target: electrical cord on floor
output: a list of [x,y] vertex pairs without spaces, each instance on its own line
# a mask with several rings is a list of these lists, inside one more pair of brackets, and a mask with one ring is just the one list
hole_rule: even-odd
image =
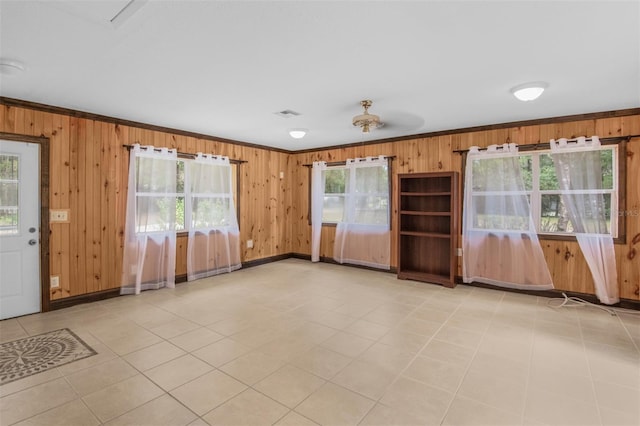
[[[552,308],[557,309],[564,307],[578,307],[587,306],[599,309],[604,311],[608,313],[613,316],[617,316],[619,312],[632,315],[640,315],[640,311],[637,311],[620,308],[611,308],[600,305],[595,304],[582,299],[577,297],[569,297],[563,291],[562,295],[565,297],[563,299],[555,298],[548,301],[547,305]],[[555,303],[559,301],[559,305]]]

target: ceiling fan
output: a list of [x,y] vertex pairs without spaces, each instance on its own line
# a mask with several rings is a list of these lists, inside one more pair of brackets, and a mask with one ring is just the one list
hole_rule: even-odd
[[383,123],[378,115],[369,113],[368,109],[371,107],[373,102],[370,100],[362,100],[360,103],[364,110],[363,114],[353,117],[352,122],[353,126],[360,127],[363,133],[370,133],[371,130],[383,127],[392,131],[406,133],[422,128],[425,122],[423,118],[415,114],[406,111],[398,110],[385,110],[386,121]]
[[364,110],[363,114],[355,116],[352,121],[353,125],[361,128],[363,133],[369,133],[370,129],[373,129],[381,127],[384,125],[380,120],[379,116],[372,114],[368,113],[368,108],[370,108],[372,104],[372,100],[362,100],[360,103]]

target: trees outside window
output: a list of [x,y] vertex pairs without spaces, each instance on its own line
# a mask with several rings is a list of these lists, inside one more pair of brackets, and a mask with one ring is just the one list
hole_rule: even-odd
[[[574,231],[566,208],[562,200],[559,182],[551,155],[549,151],[521,152],[518,159],[526,195],[529,200],[533,219],[537,233],[553,235],[573,235]],[[482,177],[473,181],[473,195],[478,212],[474,219],[474,227],[478,229],[519,229],[527,224],[528,219],[516,216],[514,212],[498,213],[494,211],[496,204],[492,202],[493,198],[503,196],[503,192],[498,189],[503,172],[500,168],[500,162],[484,159],[480,161],[475,161],[473,165],[474,176]],[[597,191],[603,195],[605,202],[605,214],[607,225],[607,232],[617,238],[618,198],[618,146],[603,146],[600,151],[600,158],[602,170],[602,185]],[[574,193],[579,194],[586,191],[575,187]],[[513,196],[522,195],[513,193]]]

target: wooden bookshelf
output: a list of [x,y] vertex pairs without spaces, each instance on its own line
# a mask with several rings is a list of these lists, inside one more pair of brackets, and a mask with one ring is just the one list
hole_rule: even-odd
[[398,278],[441,284],[447,287],[455,287],[454,277],[456,270],[456,239],[458,232],[458,172],[437,172],[435,173],[398,174],[399,201],[398,249]]

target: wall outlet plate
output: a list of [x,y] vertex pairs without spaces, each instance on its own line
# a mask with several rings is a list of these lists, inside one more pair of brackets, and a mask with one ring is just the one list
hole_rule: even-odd
[[462,252],[463,254],[462,248],[457,248],[457,255],[458,257],[462,257]]
[[51,276],[50,279],[50,288],[59,288],[60,286],[59,276]]
[[67,209],[59,209],[53,210],[54,209],[50,210],[50,222],[55,223],[68,223],[69,221],[69,210]]
[[252,248],[254,247],[253,240],[249,239],[251,240],[247,240],[246,245],[247,248]]

